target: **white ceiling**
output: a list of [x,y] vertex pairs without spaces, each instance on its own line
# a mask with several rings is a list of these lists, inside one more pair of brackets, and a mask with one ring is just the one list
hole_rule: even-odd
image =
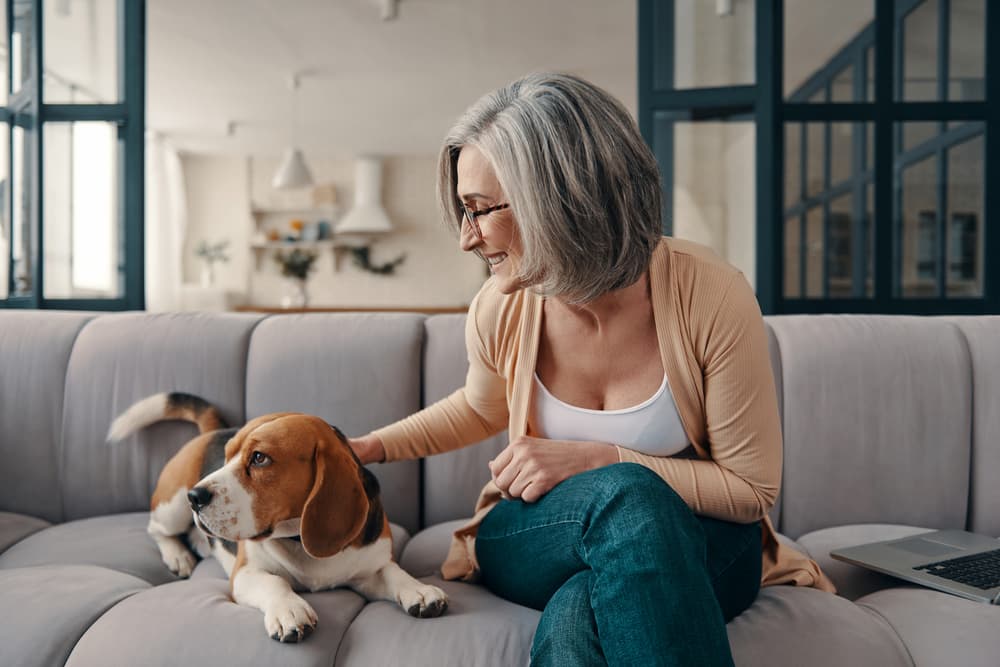
[[[378,0],[148,0],[148,126],[166,134],[180,149],[194,152],[278,155],[290,140],[292,100],[288,80],[292,71],[305,71],[298,97],[297,138],[308,154],[343,158],[365,153],[414,155],[436,153],[442,138],[458,115],[481,95],[529,71],[556,70],[580,74],[608,90],[636,112],[636,0],[399,0],[397,19],[383,23]],[[227,137],[227,126],[235,121],[235,132]]]

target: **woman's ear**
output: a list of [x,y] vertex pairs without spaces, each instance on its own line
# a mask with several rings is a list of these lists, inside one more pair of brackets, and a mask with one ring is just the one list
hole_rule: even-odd
[[334,438],[331,431],[331,437],[321,437],[315,451],[315,480],[303,510],[300,529],[303,547],[309,555],[318,558],[328,557],[339,552],[358,537],[365,524],[370,507],[360,473],[360,467],[347,450],[347,446]]

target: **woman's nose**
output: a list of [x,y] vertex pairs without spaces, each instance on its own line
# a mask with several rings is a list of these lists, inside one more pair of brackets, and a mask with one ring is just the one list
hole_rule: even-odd
[[473,230],[471,224],[470,225],[463,215],[460,231],[460,246],[463,251],[472,251],[481,243],[481,239],[479,239]]

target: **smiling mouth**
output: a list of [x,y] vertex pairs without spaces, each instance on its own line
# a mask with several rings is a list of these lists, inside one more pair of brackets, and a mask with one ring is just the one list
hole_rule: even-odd
[[509,256],[505,253],[499,253],[499,254],[487,256],[485,258],[490,267],[494,267],[498,265],[504,261]]

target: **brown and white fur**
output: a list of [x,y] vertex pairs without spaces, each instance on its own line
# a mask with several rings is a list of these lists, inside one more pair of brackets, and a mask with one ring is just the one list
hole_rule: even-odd
[[148,532],[156,542],[167,567],[182,578],[190,575],[199,556],[215,555],[229,575],[234,602],[263,610],[267,635],[282,642],[299,642],[310,634],[318,621],[315,610],[294,591],[317,591],[346,585],[369,599],[395,600],[410,616],[437,617],[448,607],[447,595],[439,588],[418,582],[393,561],[391,532],[380,502],[378,481],[357,459],[341,432],[317,417],[296,413],[277,413],[258,417],[239,429],[227,428],[215,407],[194,395],[164,392],[134,404],[113,422],[108,438],[117,441],[154,422],[173,419],[191,421],[199,426],[200,434],[185,445],[164,467],[152,498]]

